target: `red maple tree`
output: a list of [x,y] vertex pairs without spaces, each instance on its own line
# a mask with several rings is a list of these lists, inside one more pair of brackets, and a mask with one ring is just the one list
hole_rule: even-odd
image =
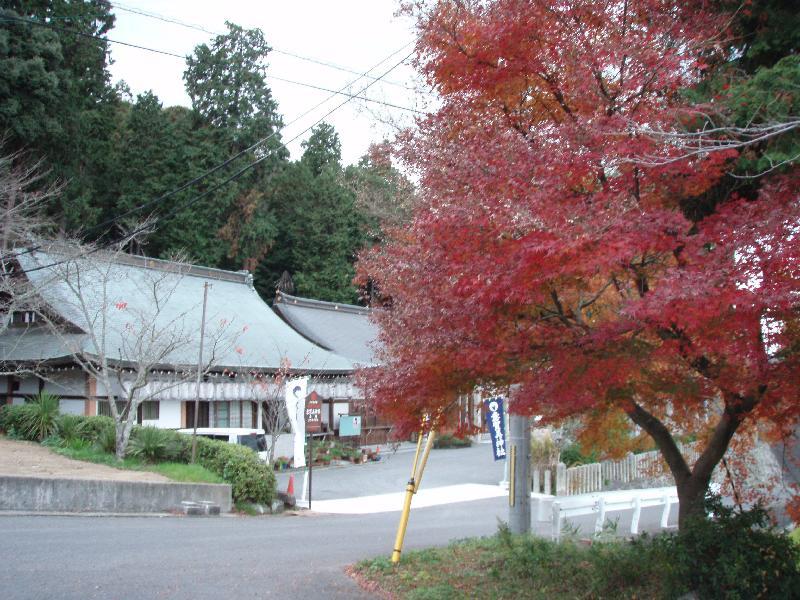
[[[442,97],[442,107],[401,140],[402,157],[418,171],[421,193],[412,224],[389,232],[389,242],[361,258],[360,276],[375,279],[392,306],[379,314],[384,367],[363,373],[376,407],[405,431],[419,426],[421,415],[442,412],[457,396],[478,386],[516,385],[511,410],[555,421],[577,415],[590,424],[623,414],[654,440],[674,476],[680,499],[680,523],[700,509],[713,472],[737,431],[754,424],[776,437],[792,432],[798,418],[798,222],[798,168],[773,171],[740,195],[725,177],[742,149],[733,144],[717,144],[697,152],[683,142],[712,107],[690,103],[685,93],[728,60],[730,16],[709,2],[668,0],[571,1],[497,0],[490,2],[419,2],[407,8],[418,18],[418,66]],[[686,463],[675,440],[686,433],[699,436],[704,450],[695,465]]]

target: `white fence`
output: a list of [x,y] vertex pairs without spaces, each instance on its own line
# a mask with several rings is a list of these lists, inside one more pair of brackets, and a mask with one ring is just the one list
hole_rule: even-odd
[[[560,496],[583,494],[601,491],[606,487],[659,477],[669,473],[659,451],[652,451],[639,454],[630,453],[623,459],[615,461],[610,460],[567,468],[564,464],[560,463],[552,468],[532,467],[532,493],[554,494]],[[689,466],[695,463],[699,455],[695,444],[679,446]]]
[[611,492],[600,495],[590,495],[561,498],[557,500],[540,497],[535,500],[538,504],[535,513],[542,515],[547,512],[547,504],[551,503],[552,536],[555,541],[560,539],[565,519],[595,515],[594,532],[599,534],[608,519],[608,513],[631,510],[630,533],[636,536],[639,532],[639,524],[642,508],[661,507],[660,525],[662,529],[669,527],[669,517],[672,505],[679,503],[675,486],[644,490]]

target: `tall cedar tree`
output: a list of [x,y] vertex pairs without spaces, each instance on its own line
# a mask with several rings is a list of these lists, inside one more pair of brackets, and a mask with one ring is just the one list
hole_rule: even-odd
[[205,212],[205,237],[216,240],[218,249],[220,238],[227,243],[227,252],[207,264],[253,270],[274,244],[276,233],[275,219],[264,192],[276,174],[286,163],[288,152],[282,145],[279,133],[282,123],[277,104],[266,81],[267,64],[266,58],[271,49],[258,29],[246,29],[227,22],[228,34],[216,36],[211,44],[199,44],[188,58],[184,79],[194,109],[199,116],[205,139],[225,151],[223,159],[246,150],[255,144],[259,145],[234,162],[224,174],[229,175],[244,167],[248,162],[261,161],[225,187],[227,194],[213,195],[214,205],[209,207],[212,218]]
[[[444,100],[441,108],[405,139],[405,158],[419,173],[421,192],[411,225],[390,232],[390,242],[361,261],[361,279],[375,278],[392,308],[378,313],[385,366],[363,374],[370,398],[405,430],[418,427],[423,414],[441,414],[457,395],[478,385],[515,386],[510,409],[554,422],[578,415],[592,427],[623,415],[653,438],[675,478],[680,500],[680,525],[700,510],[713,471],[736,434],[757,424],[774,436],[787,436],[797,424],[800,371],[798,360],[798,188],[800,173],[792,162],[767,170],[757,161],[775,148],[799,145],[787,115],[797,117],[798,71],[782,70],[786,90],[739,68],[752,57],[763,30],[748,38],[751,52],[741,52],[741,19],[760,7],[732,16],[720,2],[667,0],[571,1],[496,0],[488,2],[417,2],[409,9],[418,17],[418,66]],[[703,449],[698,462],[688,465],[675,442],[682,434],[697,434]],[[783,133],[751,143],[760,126],[783,124]],[[726,74],[728,86],[708,95],[717,75]],[[747,90],[759,96],[757,105],[739,96]],[[745,113],[747,132],[733,129]],[[743,180],[731,176],[744,171],[753,177]]]
[[44,159],[51,170],[50,179],[64,184],[63,193],[51,203],[50,211],[62,229],[73,230],[92,223],[98,214],[98,206],[106,196],[108,161],[113,149],[111,133],[118,100],[107,69],[109,49],[106,41],[87,36],[102,36],[112,28],[114,21],[110,3],[105,0],[74,2],[63,0],[10,0],[0,6],[0,131],[5,138],[5,151],[25,151],[30,159]]
[[355,195],[345,180],[341,160],[341,147],[338,135],[332,126],[322,123],[313,129],[308,140],[302,144],[304,152],[300,160],[291,164],[273,179],[271,187],[267,192],[275,209],[278,231],[275,245],[260,266],[256,279],[269,285],[271,290],[285,270],[291,274],[298,294],[322,300],[342,302],[355,302],[358,295],[353,284],[355,255],[363,247],[366,235],[365,219],[355,206]]

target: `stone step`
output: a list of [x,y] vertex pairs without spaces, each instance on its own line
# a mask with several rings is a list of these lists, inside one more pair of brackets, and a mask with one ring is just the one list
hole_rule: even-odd
[[181,501],[181,510],[188,516],[220,516],[220,505],[210,501]]

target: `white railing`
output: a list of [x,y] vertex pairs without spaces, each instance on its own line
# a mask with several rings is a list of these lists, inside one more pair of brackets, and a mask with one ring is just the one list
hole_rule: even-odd
[[659,526],[663,529],[669,528],[669,516],[672,505],[678,504],[677,492],[675,487],[610,492],[599,495],[586,495],[552,500],[545,498],[536,498],[537,503],[544,503],[537,507],[539,515],[546,512],[546,504],[551,502],[552,538],[557,541],[560,539],[565,519],[595,515],[594,533],[599,534],[606,522],[608,513],[631,510],[630,533],[636,536],[639,532],[639,523],[642,509],[650,507],[662,507]]

